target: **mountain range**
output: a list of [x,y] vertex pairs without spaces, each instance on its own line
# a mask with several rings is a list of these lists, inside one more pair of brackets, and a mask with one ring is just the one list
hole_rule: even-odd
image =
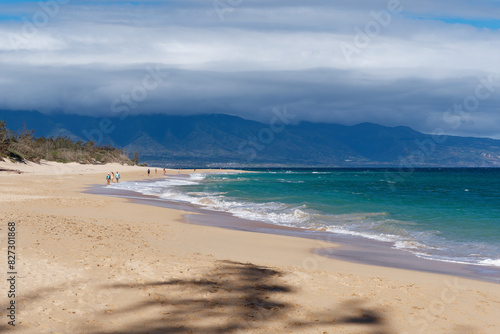
[[45,114],[35,111],[4,111],[0,112],[0,119],[6,120],[8,129],[20,132],[24,127],[35,130],[35,136],[53,137],[61,136],[84,141],[92,140],[97,143],[122,148],[130,154],[137,151],[142,162],[170,167],[205,166],[244,167],[269,166],[364,167],[399,167],[403,168],[420,167],[500,167],[500,140],[451,136],[435,136],[418,132],[406,126],[388,127],[370,123],[364,123],[352,126],[326,123],[295,122],[284,113],[275,112],[267,124],[223,114],[211,114],[180,116],[158,114],[150,115],[119,115],[122,117],[102,118],[65,114]]

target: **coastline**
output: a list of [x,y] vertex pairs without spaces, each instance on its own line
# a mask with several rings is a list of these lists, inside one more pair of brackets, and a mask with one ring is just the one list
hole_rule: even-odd
[[407,251],[393,248],[392,243],[347,235],[340,235],[330,232],[278,225],[235,217],[230,213],[212,210],[191,203],[170,201],[151,195],[145,195],[138,192],[113,189],[106,189],[102,186],[95,186],[86,190],[87,193],[97,195],[114,196],[127,199],[135,203],[192,212],[183,216],[185,222],[201,225],[241,231],[273,234],[287,236],[310,239],[325,242],[330,245],[312,249],[311,252],[329,258],[362,264],[448,275],[500,284],[500,268],[476,265],[456,263],[421,258]]
[[[60,166],[51,172],[26,174],[0,173],[2,209],[7,220],[17,222],[19,228],[20,258],[19,327],[18,332],[133,333],[190,332],[262,332],[307,333],[319,331],[352,333],[367,332],[394,333],[453,332],[497,333],[500,327],[499,313],[500,285],[444,275],[367,265],[330,259],[310,252],[314,249],[333,246],[324,241],[183,223],[183,216],[193,220],[192,212],[135,203],[123,198],[93,195],[81,192],[89,186],[104,181],[104,174],[111,166],[74,166],[72,172],[59,172],[69,166]],[[142,180],[146,178],[145,170],[138,167],[120,168],[123,180]],[[4,241],[6,230],[3,225],[0,232]]]

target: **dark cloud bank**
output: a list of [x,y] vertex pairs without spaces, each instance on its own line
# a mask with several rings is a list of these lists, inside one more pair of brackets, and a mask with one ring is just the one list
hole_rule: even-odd
[[344,1],[313,1],[306,4],[296,1],[219,1],[147,2],[135,5],[112,1],[77,3],[61,1],[51,7],[47,3],[21,5],[3,4],[1,10],[12,18],[0,20],[0,109],[19,110],[39,110],[45,113],[73,113],[85,115],[110,116],[126,109],[133,114],[152,113],[184,114],[225,113],[268,123],[274,107],[285,106],[301,120],[347,124],[371,122],[392,126],[405,125],[427,133],[438,131],[450,134],[499,138],[500,66],[497,60],[500,31],[480,26],[499,13],[494,2],[481,1],[471,5],[465,1],[420,2],[402,1],[360,1],[355,4]]

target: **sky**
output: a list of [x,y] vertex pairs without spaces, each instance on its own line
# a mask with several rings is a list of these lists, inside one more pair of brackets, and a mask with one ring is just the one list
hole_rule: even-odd
[[67,0],[27,1],[1,0],[0,5],[0,110],[37,110],[44,113],[71,113],[104,117],[132,114],[162,113],[188,115],[204,113],[224,113],[267,123],[274,117],[273,110],[286,107],[296,121],[330,122],[348,125],[369,122],[390,126],[404,125],[425,133],[443,133],[455,135],[500,138],[500,0],[308,0],[267,0],[89,1]]

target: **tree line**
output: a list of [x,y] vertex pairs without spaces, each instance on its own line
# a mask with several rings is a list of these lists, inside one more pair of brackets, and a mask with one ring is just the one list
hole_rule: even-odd
[[137,151],[131,161],[124,150],[113,147],[109,145],[98,145],[92,141],[75,141],[67,137],[52,137],[48,138],[42,137],[35,138],[34,134],[34,130],[28,130],[25,125],[19,133],[9,130],[5,121],[0,119],[0,160],[6,157],[12,160],[21,162],[26,160],[38,163],[42,160],[54,161],[63,163],[72,162],[76,162],[84,164],[96,164],[113,163],[113,162],[133,165],[139,163]]

